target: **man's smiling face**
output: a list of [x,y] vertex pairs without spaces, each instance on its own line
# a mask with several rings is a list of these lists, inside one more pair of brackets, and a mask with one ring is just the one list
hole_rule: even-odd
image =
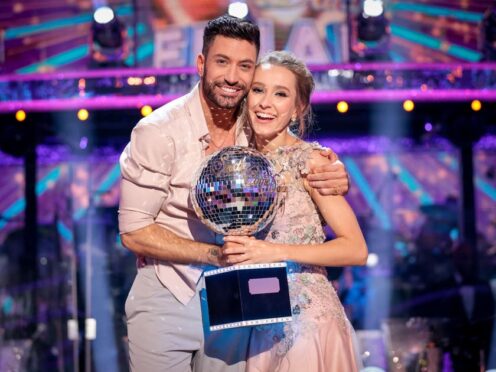
[[236,108],[247,94],[253,78],[257,55],[256,46],[245,40],[241,40],[217,35],[209,49],[207,56],[200,55],[198,61],[198,69],[201,76],[203,96],[220,108],[232,109]]

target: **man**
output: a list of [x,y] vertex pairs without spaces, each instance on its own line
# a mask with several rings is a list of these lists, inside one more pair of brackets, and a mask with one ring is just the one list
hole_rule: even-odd
[[[209,333],[201,318],[201,303],[199,293],[202,287],[201,277],[204,265],[223,266],[222,248],[215,244],[215,235],[198,220],[188,198],[194,172],[206,156],[224,147],[232,145],[248,145],[246,130],[238,117],[240,105],[251,84],[260,44],[258,27],[250,22],[224,15],[208,23],[204,33],[202,53],[196,58],[200,82],[190,93],[156,110],[137,125],[132,132],[131,140],[121,156],[122,177],[119,222],[123,244],[140,257],[139,269],[126,303],[131,369],[135,371],[203,371],[243,370],[247,351],[244,346],[249,336],[248,330],[232,330]],[[315,175],[313,186],[330,193],[334,187],[346,191],[349,185],[343,165],[337,164]]]

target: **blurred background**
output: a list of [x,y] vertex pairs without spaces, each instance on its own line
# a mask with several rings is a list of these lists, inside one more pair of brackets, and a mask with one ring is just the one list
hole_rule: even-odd
[[128,371],[124,303],[136,271],[134,256],[121,245],[117,225],[120,173],[118,159],[136,122],[157,107],[189,91],[198,81],[194,66],[206,21],[227,12],[256,21],[262,29],[262,51],[288,49],[311,65],[317,86],[312,102],[317,120],[309,136],[334,149],[348,168],[352,186],[347,198],[358,216],[370,249],[367,267],[329,268],[329,280],[333,281],[358,335],[365,371],[487,371],[496,369],[496,337],[495,316],[496,278],[496,2],[487,0],[320,0],[114,0],[3,0],[0,4],[0,371]]

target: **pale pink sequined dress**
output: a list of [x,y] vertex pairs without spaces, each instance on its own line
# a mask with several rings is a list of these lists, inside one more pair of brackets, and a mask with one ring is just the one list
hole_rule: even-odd
[[[358,371],[360,367],[354,341],[354,332],[346,316],[337,294],[327,278],[325,268],[320,266],[302,265],[288,261],[288,276],[293,317],[292,322],[255,327],[250,344],[250,356],[247,362],[247,370],[269,372],[279,371],[310,372],[349,372]],[[285,197],[274,222],[263,234],[266,240],[294,244],[322,243],[325,239],[321,218],[310,196],[304,188],[302,175],[307,173],[306,162],[313,149],[320,147],[317,143],[302,143],[292,146],[282,147],[267,155],[272,161],[286,188]]]

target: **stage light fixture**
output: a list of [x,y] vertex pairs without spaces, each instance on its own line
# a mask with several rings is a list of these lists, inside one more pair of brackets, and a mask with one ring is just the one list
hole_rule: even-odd
[[23,110],[18,110],[15,115],[17,121],[22,122],[26,119],[26,112]]
[[104,6],[95,10],[92,23],[91,30],[92,39],[90,47],[90,54],[92,63],[92,67],[112,67],[125,66],[124,62],[129,53],[129,49],[127,41],[127,32],[125,26],[111,8]]
[[407,112],[409,112],[413,111],[415,106],[413,101],[411,100],[405,100],[403,103],[403,109]]
[[89,114],[88,110],[84,109],[80,109],[77,114],[78,119],[81,121],[85,121],[89,118]]
[[358,27],[357,32],[359,40],[370,43],[379,43],[381,40],[389,35],[389,23],[384,14],[377,16],[366,16],[365,13],[361,13],[358,19]]
[[471,109],[476,112],[480,111],[482,107],[482,104],[480,100],[473,100],[471,103]]
[[385,15],[383,0],[365,0],[362,4],[362,10],[357,17],[357,44],[353,47],[352,56],[352,60],[363,61],[375,61],[390,60],[389,53],[390,31],[389,22]]
[[247,16],[249,11],[248,8],[247,4],[244,2],[237,1],[229,4],[228,10],[228,14],[234,17],[242,19],[246,17]]
[[145,117],[149,115],[153,111],[152,107],[148,105],[144,105],[141,109],[140,111],[142,116]]
[[337,103],[337,108],[338,112],[342,113],[346,113],[349,109],[349,107],[348,103],[344,101],[341,101]]

